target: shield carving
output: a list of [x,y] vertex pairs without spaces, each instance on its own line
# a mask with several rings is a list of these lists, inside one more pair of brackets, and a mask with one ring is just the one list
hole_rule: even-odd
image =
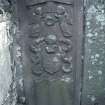
[[[72,25],[67,23],[67,16],[70,15],[66,10],[66,7],[62,5],[58,4],[58,6],[55,2],[56,0],[55,0],[50,3],[51,4],[46,4],[46,5],[42,7],[43,6],[37,6],[33,7],[30,9],[31,13],[35,13],[33,17],[35,18],[33,19],[38,19],[38,21],[34,20],[32,23],[33,23],[30,31],[32,33],[28,36],[30,37],[30,42],[34,41],[33,46],[31,52],[34,48],[34,56],[36,56],[38,53],[39,57],[38,58],[42,59],[37,61],[40,61],[36,64],[34,63],[31,64],[35,66],[33,69],[34,69],[34,72],[37,72],[41,70],[43,73],[40,75],[42,76],[46,74],[46,73],[49,75],[57,73],[58,74],[59,70],[61,73],[65,71],[63,70],[62,69],[62,63],[64,63],[62,60],[62,55],[67,55],[71,56],[69,51],[70,49],[71,43],[68,44],[68,39],[70,43],[71,41],[71,33],[72,33],[71,29]],[[36,62],[37,60],[36,57],[34,57],[32,58]],[[38,64],[39,63],[42,66],[38,66]],[[61,1],[58,0],[60,2],[64,2],[63,0]],[[69,67],[65,67],[63,68],[67,68]],[[64,5],[66,3],[65,1]],[[39,48],[40,50],[40,51],[38,50]],[[69,65],[69,64],[70,63],[66,64]],[[36,22],[35,24],[34,21]],[[67,40],[66,42],[64,41]],[[32,51],[31,53],[33,53]],[[38,22],[40,23],[37,23]]]
[[61,67],[61,61],[59,56],[54,54],[49,54],[51,55],[45,54],[43,56],[43,66],[44,70],[48,73],[53,74],[59,71]]

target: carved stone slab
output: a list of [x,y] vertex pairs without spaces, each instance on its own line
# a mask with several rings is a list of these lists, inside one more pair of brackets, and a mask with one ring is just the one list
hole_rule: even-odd
[[19,0],[18,3],[18,11],[22,11],[19,13],[20,29],[22,33],[20,36],[21,41],[20,45],[21,45],[23,49],[22,54],[23,61],[24,75],[24,83],[26,95],[27,105],[62,105],[60,104],[69,105],[79,105],[80,101],[80,80],[81,58],[81,47],[82,39],[81,41],[82,31],[82,25],[80,20],[82,16],[81,17],[80,11],[81,13],[81,2],[77,2],[77,0],[72,1],[70,0],[41,0],[23,1]]
[[[48,2],[44,4],[39,4],[35,6],[30,6],[27,12],[29,13],[27,14],[33,18],[31,19],[29,19],[29,27],[27,31],[27,38],[26,40],[30,43],[26,43],[26,45],[28,48],[26,52],[27,52],[28,57],[31,67],[32,74],[37,78],[41,79],[42,78],[47,78],[54,77],[52,78],[58,78],[62,76],[67,74],[68,75],[72,73],[72,48],[73,50],[72,43],[72,39],[73,35],[72,28],[72,19],[73,14],[72,13],[73,9],[72,7],[65,4],[62,4],[64,5],[54,2]],[[56,77],[55,76],[56,74]]]

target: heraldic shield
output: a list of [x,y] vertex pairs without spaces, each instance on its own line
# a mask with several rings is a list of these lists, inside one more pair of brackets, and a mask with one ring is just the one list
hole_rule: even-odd
[[[26,101],[26,105],[74,105],[75,101],[73,100],[78,100],[75,102],[79,103],[80,99],[79,100],[79,92],[77,92],[80,88],[78,84],[78,89],[74,88],[75,86],[76,88],[76,83],[80,84],[80,81],[75,77],[76,75],[76,68],[78,67],[78,72],[80,72],[81,62],[80,64],[79,62],[79,67],[77,64],[78,58],[80,57],[80,53],[77,52],[81,50],[76,46],[81,46],[81,43],[78,44],[78,38],[80,42],[80,37],[77,38],[78,32],[78,28],[81,28],[79,22],[78,22],[80,18],[78,18],[78,17],[80,13],[80,6],[78,4],[76,8],[76,6],[77,0],[18,0],[17,5],[18,9],[19,27],[21,33],[20,38],[23,41],[19,44],[21,45],[23,49],[22,54],[23,61],[24,83]],[[79,73],[77,77],[80,78],[80,73]],[[77,7],[79,8],[76,12]],[[76,94],[74,91],[76,90]],[[75,15],[78,14],[78,16]]]

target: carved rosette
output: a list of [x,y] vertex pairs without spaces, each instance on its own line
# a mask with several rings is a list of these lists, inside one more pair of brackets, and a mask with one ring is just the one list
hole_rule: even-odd
[[[29,57],[32,65],[31,67],[33,75],[38,78],[43,77],[45,78],[50,77],[50,76],[55,78],[55,75],[61,76],[72,73],[72,36],[72,18],[70,18],[71,13],[67,11],[66,3],[65,5],[61,3],[61,6],[59,2],[58,4],[55,2],[51,2],[48,4],[44,4],[44,6],[37,5],[36,7],[32,7],[31,9],[33,10],[32,15],[35,19],[36,23],[33,22],[30,26],[29,28],[30,32],[29,37],[30,43],[28,46],[30,54]],[[55,8],[48,9],[50,8],[50,7],[50,5]]]

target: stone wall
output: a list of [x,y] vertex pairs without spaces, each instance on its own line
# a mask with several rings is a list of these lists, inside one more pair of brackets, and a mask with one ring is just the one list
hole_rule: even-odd
[[12,20],[13,13],[12,10],[13,6],[12,8],[11,2],[8,1],[10,0],[0,0],[0,105],[15,105],[16,94],[15,87],[16,87],[15,84],[15,78],[14,80],[15,74],[15,70],[13,62],[13,51],[12,53],[13,45],[13,38],[15,34],[15,30],[14,23]]
[[[5,97],[7,93],[12,80],[11,64],[10,57],[9,49],[9,45],[11,42],[8,35],[9,33],[9,29],[8,31],[10,22],[7,18],[9,18],[5,15],[7,14],[5,13],[2,14],[1,12],[0,17],[0,105],[1,105],[2,102],[4,97]],[[0,10],[3,12],[1,9]]]
[[84,68],[84,73],[83,78],[84,76],[83,85],[82,104],[83,105],[105,105],[105,71],[105,0],[85,0],[85,34],[85,51]]

